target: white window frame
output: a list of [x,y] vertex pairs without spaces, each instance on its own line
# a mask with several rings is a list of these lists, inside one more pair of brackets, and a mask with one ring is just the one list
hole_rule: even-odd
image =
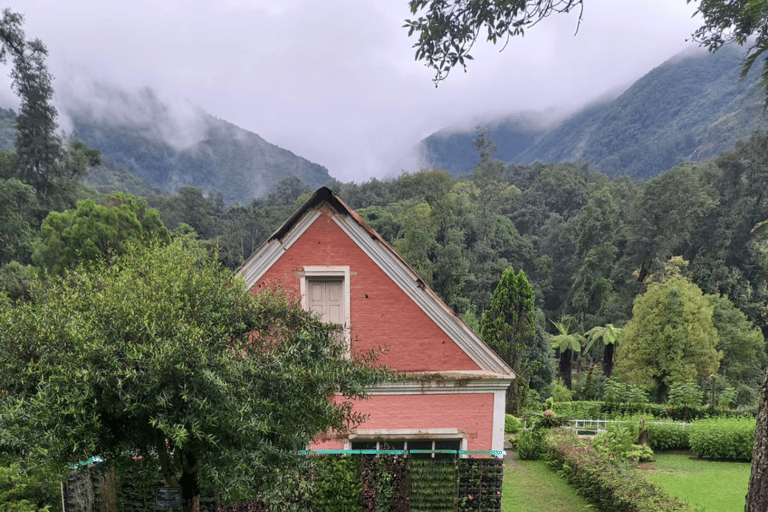
[[350,276],[351,274],[349,266],[304,266],[302,275],[300,281],[301,304],[303,309],[309,310],[308,291],[309,287],[309,283],[312,279],[333,278],[342,278],[342,283],[344,307],[343,316],[343,337],[345,345],[345,354],[349,358],[350,350]]

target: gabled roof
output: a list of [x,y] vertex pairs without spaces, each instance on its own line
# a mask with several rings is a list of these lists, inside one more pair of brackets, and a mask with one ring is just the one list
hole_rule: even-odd
[[321,214],[319,206],[326,204],[337,213],[332,219],[378,266],[415,303],[481,368],[475,377],[504,378],[514,378],[514,371],[492,350],[428,287],[424,281],[388,243],[355,212],[327,187],[322,187],[315,192],[302,206],[281,225],[239,269],[237,273],[245,278],[247,289],[251,289],[271,267]]

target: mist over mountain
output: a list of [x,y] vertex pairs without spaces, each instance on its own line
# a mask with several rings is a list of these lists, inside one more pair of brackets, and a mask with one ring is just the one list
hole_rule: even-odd
[[699,51],[678,55],[649,72],[616,97],[594,103],[559,121],[546,125],[547,114],[513,114],[498,120],[477,123],[473,128],[446,128],[427,137],[414,148],[412,159],[424,167],[448,170],[454,177],[471,172],[478,159],[473,143],[479,132],[487,130],[491,139],[498,145],[497,158],[510,163],[527,164],[539,161],[548,163],[581,160],[612,177],[625,174],[635,179],[648,179],[682,162],[707,160],[734,146],[737,140],[746,138],[755,130],[768,128],[768,117],[763,114],[764,89],[759,81],[759,70],[753,70],[745,80],[739,81],[743,55],[735,49],[726,47],[713,54]]
[[294,175],[311,188],[318,188],[331,179],[327,169],[266,141],[258,135],[210,115],[200,109],[178,101],[161,99],[150,89],[128,92],[104,83],[92,83],[86,90],[67,88],[60,94],[62,123],[66,131],[101,152],[109,167],[120,168],[165,191],[174,192],[182,186],[198,187],[207,193],[221,193],[227,203],[247,203],[270,192],[279,181]]

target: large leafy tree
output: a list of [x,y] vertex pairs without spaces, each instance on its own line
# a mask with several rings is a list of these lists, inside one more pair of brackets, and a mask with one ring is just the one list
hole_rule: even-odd
[[62,212],[51,212],[44,221],[41,228],[41,242],[37,245],[33,259],[36,265],[56,275],[74,269],[80,264],[89,264],[105,260],[126,252],[131,245],[138,242],[147,243],[153,240],[169,242],[170,234],[161,221],[157,210],[147,207],[146,200],[142,198],[137,199],[131,195],[118,192],[105,198],[104,204],[98,204],[90,199],[78,201],[76,209]]
[[222,497],[241,498],[271,491],[298,472],[305,457],[298,454],[316,434],[331,429],[342,430],[356,420],[347,397],[363,397],[365,387],[379,381],[384,371],[373,368],[367,355],[346,357],[332,326],[323,324],[278,292],[251,294],[199,244],[177,240],[168,245],[141,246],[94,271],[80,270],[33,285],[30,300],[14,303],[0,293],[0,447],[21,450],[30,463],[44,464],[62,474],[75,462],[97,455],[118,466],[138,454],[148,463],[156,463],[167,485],[182,488],[185,512],[199,509],[200,486],[219,492]]
[[504,271],[494,293],[490,307],[483,316],[481,333],[483,340],[501,356],[511,367],[518,374],[518,378],[514,380],[511,389],[512,393],[508,402],[508,412],[515,414],[519,411],[525,401],[528,387],[528,378],[537,370],[535,361],[526,360],[525,353],[531,346],[535,336],[535,327],[533,290],[522,270],[515,274],[514,269],[510,267]]
[[663,396],[670,384],[694,382],[700,377],[705,377],[717,372],[723,354],[717,350],[718,334],[713,322],[713,307],[698,287],[683,277],[674,275],[665,282],[651,284],[646,292],[636,298],[633,309],[633,317],[620,332],[615,373],[618,379],[641,385],[654,385],[658,395]]
[[[579,23],[584,6],[584,0],[409,0],[410,13],[419,17],[404,21],[409,35],[417,34],[415,58],[435,70],[435,85],[445,79],[454,67],[460,66],[466,69],[466,61],[473,60],[470,52],[477,40],[483,38],[494,44],[502,43],[505,48],[511,38],[524,35],[525,31],[553,14],[579,11]],[[723,44],[734,42],[740,45],[749,45],[750,54],[745,61],[742,77],[768,48],[768,0],[699,0],[698,12],[705,22],[694,34],[695,39],[712,51],[719,49]],[[763,76],[768,79],[768,58],[763,63]],[[768,85],[766,85],[766,104],[768,107]]]

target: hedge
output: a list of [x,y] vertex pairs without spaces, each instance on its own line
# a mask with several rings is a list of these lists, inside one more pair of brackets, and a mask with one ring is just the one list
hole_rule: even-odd
[[549,464],[592,504],[602,511],[645,512],[693,512],[693,508],[685,502],[667,495],[661,488],[647,481],[628,466],[609,459],[601,459],[590,444],[580,439],[574,432],[564,429],[553,429],[547,436],[546,441]]
[[693,425],[690,434],[691,451],[699,458],[730,460],[751,460],[752,456],[756,429],[756,421],[746,419],[710,419],[698,421]]

